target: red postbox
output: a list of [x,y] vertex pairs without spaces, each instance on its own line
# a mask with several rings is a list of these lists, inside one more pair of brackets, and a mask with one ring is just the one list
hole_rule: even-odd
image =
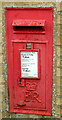
[[6,33],[6,38],[7,56],[7,61],[8,79],[9,98],[9,110],[10,112],[21,113],[33,114],[48,115],[52,115],[52,81],[53,55],[53,12],[52,8],[6,8],[5,11],[5,15]]

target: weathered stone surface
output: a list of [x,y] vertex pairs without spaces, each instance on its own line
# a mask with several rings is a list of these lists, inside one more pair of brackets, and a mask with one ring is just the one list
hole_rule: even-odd
[[[5,102],[6,100],[6,96],[7,98],[8,99],[6,91],[8,92],[8,90],[5,86],[7,83],[7,67],[5,67],[6,65],[6,54],[2,54],[3,50],[5,52],[6,48],[5,44],[4,44],[5,41],[6,43],[5,38],[5,32],[3,33],[3,37],[1,32],[3,32],[2,25],[2,20],[3,22],[3,26],[5,30],[4,24],[5,25],[4,17],[5,19],[4,8],[7,7],[19,7],[27,5],[29,8],[30,6],[32,7],[36,6],[35,7],[39,6],[44,7],[52,7],[54,8],[54,12],[52,13],[56,14],[56,16],[54,15],[55,16],[53,20],[54,25],[54,30],[55,28],[53,35],[54,33],[53,37],[54,37],[53,41],[54,39],[53,44],[53,48],[54,58],[53,58],[55,62],[53,62],[53,70],[54,76],[53,74],[54,79],[53,77],[53,82],[55,86],[55,88],[53,85],[53,98],[52,102],[53,106],[52,109],[53,113],[53,117],[57,116],[55,115],[60,116],[60,107],[62,98],[61,97],[57,97],[57,96],[61,96],[61,93],[62,89],[60,89],[61,83],[62,81],[60,77],[62,76],[62,58],[59,56],[62,56],[62,47],[60,47],[62,44],[62,36],[61,38],[62,25],[61,27],[62,21],[61,23],[62,19],[61,14],[62,8],[62,4],[59,2],[55,2],[55,0],[52,0],[48,2],[41,0],[28,0],[30,1],[26,0],[0,0],[1,1],[3,2],[0,2],[0,26],[1,24],[0,29],[0,43],[1,43],[5,45],[3,45],[3,49],[2,50],[2,45],[0,44],[0,75],[1,73],[0,78],[0,90],[2,93],[2,99],[0,99],[0,102],[4,101],[5,103],[5,106],[3,103],[2,109],[4,112],[2,114],[4,118],[15,118],[13,117],[18,118],[18,117],[21,118],[41,118],[42,116],[37,115],[33,115],[17,114],[12,113],[14,114],[12,114],[6,111],[6,107],[8,106],[8,102]],[[5,64],[4,63],[2,67],[2,65],[3,61]],[[55,36],[56,38],[56,43],[55,40]],[[56,25],[58,26],[55,27],[55,25]],[[2,18],[3,15],[3,20]],[[4,70],[3,68],[4,65]],[[0,106],[1,108],[1,103]],[[45,117],[44,115],[43,118]],[[57,20],[56,18],[57,16]],[[57,30],[57,34],[56,32]],[[48,117],[47,115],[46,117]]]

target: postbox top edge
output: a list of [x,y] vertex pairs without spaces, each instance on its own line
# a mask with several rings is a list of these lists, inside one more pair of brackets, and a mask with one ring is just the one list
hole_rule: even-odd
[[24,10],[22,9],[28,9],[26,10],[31,9],[35,9],[39,10],[37,9],[46,10],[52,10],[53,9],[52,6],[50,7],[44,7],[46,8],[42,7],[33,7],[35,8],[31,7],[5,7],[5,10],[22,10],[20,9]]

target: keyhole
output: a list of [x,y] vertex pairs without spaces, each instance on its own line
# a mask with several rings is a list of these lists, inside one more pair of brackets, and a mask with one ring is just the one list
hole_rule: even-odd
[[19,84],[21,84],[22,80],[22,79],[19,78]]
[[26,49],[31,49],[31,43],[26,43]]

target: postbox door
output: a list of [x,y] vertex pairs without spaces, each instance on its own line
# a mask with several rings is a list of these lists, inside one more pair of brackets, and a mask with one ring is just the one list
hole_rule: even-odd
[[[16,43],[15,42],[13,43],[13,51],[14,51],[14,55],[13,56],[14,56],[14,90],[16,91],[14,92],[14,99],[16,100],[14,101],[14,108],[21,108],[21,110],[27,109],[30,110],[30,109],[33,109],[33,110],[46,110],[46,81],[47,79],[46,79],[47,73],[48,73],[47,65],[48,66],[48,57],[46,56],[48,52],[47,52],[48,47],[47,46],[48,46],[48,44],[47,41],[43,43],[44,42],[38,41],[34,43],[31,43],[33,47],[31,49],[27,49],[27,43],[21,42],[20,43],[18,41]],[[26,51],[29,52],[27,58],[23,58],[23,60],[25,60],[24,65],[22,68],[26,69],[28,67],[30,71],[32,68],[29,68],[30,66],[29,64],[34,64],[34,63],[29,63],[27,64],[27,61],[25,61],[30,59],[31,60],[34,56],[31,58],[30,55],[33,55],[33,53],[36,53],[37,52],[37,61],[36,58],[35,59],[36,61],[35,62],[37,62],[37,74],[38,74],[38,78],[36,77],[31,76],[31,77],[27,77],[25,76],[25,78],[24,77],[21,78],[20,76],[20,72],[22,72],[20,70],[21,69],[21,54],[19,54],[24,51],[24,54],[23,55],[25,54],[25,57],[26,57]],[[36,69],[36,67],[32,69],[34,69],[34,71],[33,72],[35,72]],[[24,74],[27,74],[27,71],[26,70]],[[28,73],[28,76],[29,76],[29,73]],[[33,61],[30,61],[33,62]],[[29,65],[29,67],[28,66]],[[30,72],[28,71],[28,72]],[[23,56],[24,57],[24,56]],[[28,61],[29,62],[29,61]],[[46,70],[47,69],[47,70]]]

